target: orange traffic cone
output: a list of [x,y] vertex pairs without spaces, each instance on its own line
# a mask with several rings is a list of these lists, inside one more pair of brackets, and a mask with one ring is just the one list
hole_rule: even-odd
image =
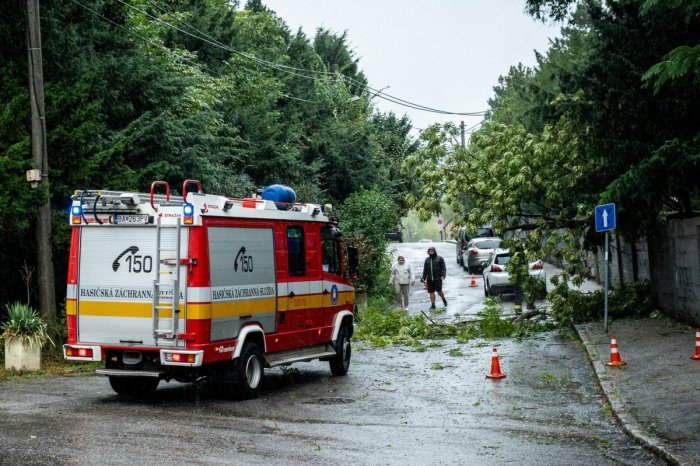
[[619,352],[616,337],[612,335],[611,340],[611,347],[610,362],[605,365],[612,366],[623,366],[627,364],[623,361],[622,362]]
[[493,346],[492,353],[491,372],[485,376],[492,379],[499,379],[507,377],[505,374],[501,373],[499,359],[497,352],[497,348]]
[[471,281],[469,286],[472,287],[477,287],[477,285],[474,274],[471,274]]
[[696,328],[695,337],[695,355],[691,357],[691,359],[696,360],[700,360],[700,328]]

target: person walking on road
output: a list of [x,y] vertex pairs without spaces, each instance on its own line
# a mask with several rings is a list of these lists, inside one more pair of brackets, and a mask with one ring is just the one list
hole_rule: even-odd
[[444,294],[442,290],[442,282],[446,276],[446,268],[444,260],[441,256],[438,255],[434,247],[429,247],[427,251],[428,255],[425,261],[421,281],[423,284],[427,279],[427,289],[430,295],[431,306],[430,309],[435,309],[435,293],[437,292],[442,299],[445,307],[447,307],[447,302]]
[[408,311],[409,293],[409,286],[414,285],[412,270],[410,264],[405,260],[404,256],[399,255],[396,262],[392,267],[389,281],[395,285],[396,297],[398,306]]

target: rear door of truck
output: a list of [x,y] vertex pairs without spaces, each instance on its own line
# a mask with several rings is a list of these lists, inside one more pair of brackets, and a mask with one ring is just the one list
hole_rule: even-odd
[[[81,227],[77,291],[77,338],[79,343],[90,343],[133,346],[184,346],[184,341],[173,338],[157,338],[153,335],[157,329],[160,333],[178,331],[184,334],[186,321],[186,287],[187,267],[179,267],[179,280],[176,272],[178,262],[175,258],[178,250],[177,232],[180,231],[180,258],[188,257],[188,229],[147,225],[133,226],[91,225]],[[161,284],[158,316],[154,316],[154,282],[157,278]],[[176,278],[178,287],[178,300],[179,315],[162,304],[173,301]],[[161,260],[160,270],[157,263],[158,253]],[[158,230],[160,230],[160,247],[158,247]]]

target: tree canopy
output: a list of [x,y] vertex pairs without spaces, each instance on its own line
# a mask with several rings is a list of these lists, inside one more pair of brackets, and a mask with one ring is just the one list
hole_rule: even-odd
[[695,215],[700,206],[700,103],[700,85],[695,50],[700,40],[700,4],[696,1],[627,0],[619,2],[528,0],[526,10],[541,19],[567,20],[560,39],[554,40],[546,53],[537,55],[537,66],[530,68],[515,64],[494,89],[488,116],[481,128],[473,134],[466,150],[456,143],[457,128],[452,125],[435,126],[422,134],[424,145],[403,164],[406,172],[417,172],[421,188],[415,200],[424,217],[439,210],[443,201],[462,214],[459,223],[475,226],[490,222],[506,235],[521,241],[532,255],[557,257],[572,266],[572,272],[588,273],[583,264],[583,249],[598,247],[603,235],[595,235],[593,216],[595,205],[611,202],[617,203],[617,231],[630,240],[654,235],[668,215]]
[[[288,184],[303,201],[340,203],[359,190],[375,190],[394,200],[405,212],[405,194],[410,186],[400,178],[399,168],[404,158],[416,149],[409,119],[377,112],[365,90],[367,82],[355,53],[349,48],[347,35],[318,28],[313,37],[289,29],[284,20],[255,0],[243,6],[236,1],[93,0],[49,1],[41,3],[41,19],[50,191],[54,217],[54,245],[58,295],[63,297],[68,235],[65,212],[74,189],[147,190],[153,180],[166,180],[174,187],[189,177],[201,180],[206,191],[233,196],[247,196],[256,188],[275,183]],[[0,302],[26,297],[26,279],[16,272],[25,264],[31,269],[35,260],[31,229],[37,207],[42,203],[41,188],[32,190],[24,180],[24,172],[32,167],[30,152],[30,111],[27,80],[26,18],[17,2],[4,0],[0,28],[0,95],[5,104],[0,117],[0,175],[5,182],[0,233],[5,244],[17,245],[11,250],[5,247]]]

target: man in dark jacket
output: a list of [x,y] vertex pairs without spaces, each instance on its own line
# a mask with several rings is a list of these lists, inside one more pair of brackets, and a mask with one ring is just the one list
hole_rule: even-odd
[[431,305],[430,309],[435,309],[435,292],[437,292],[442,299],[445,307],[447,307],[447,303],[442,288],[442,282],[446,276],[446,266],[443,258],[437,254],[434,247],[429,247],[427,252],[428,256],[425,261],[422,275],[421,282],[425,282],[427,279],[427,288],[430,295]]

